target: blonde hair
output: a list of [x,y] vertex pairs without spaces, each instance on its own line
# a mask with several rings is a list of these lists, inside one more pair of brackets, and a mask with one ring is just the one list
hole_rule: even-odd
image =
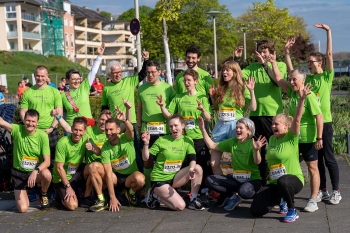
[[293,120],[293,117],[288,115],[289,114],[281,113],[283,114],[279,114],[273,117],[273,121],[275,121],[277,119],[281,119],[281,121],[288,125],[288,128],[290,128]]

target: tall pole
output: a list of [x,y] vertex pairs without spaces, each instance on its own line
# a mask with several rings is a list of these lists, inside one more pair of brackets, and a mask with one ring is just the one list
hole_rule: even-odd
[[213,27],[214,31],[213,29],[214,33],[214,53],[215,69],[215,78],[218,78],[218,74],[216,73],[218,73],[217,66],[218,68],[217,61],[217,52],[216,37],[216,23],[215,16],[213,16]]
[[[140,71],[142,66],[141,65],[141,45],[140,32],[139,32],[136,37],[136,42],[137,58],[137,66],[138,72]],[[135,12],[135,19],[136,17],[139,21],[140,20],[139,17],[139,11],[138,0],[134,0]]]
[[244,29],[244,61],[246,61],[246,32]]

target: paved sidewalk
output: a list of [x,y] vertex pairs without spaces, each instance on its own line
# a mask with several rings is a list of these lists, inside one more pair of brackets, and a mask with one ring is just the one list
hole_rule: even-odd
[[[349,232],[350,226],[350,222],[348,218],[350,214],[350,165],[348,156],[337,156],[340,172],[340,185],[341,193],[343,198],[339,205],[332,205],[322,202],[318,203],[319,210],[313,213],[301,212],[306,205],[310,191],[309,183],[305,184],[303,191],[296,196],[296,205],[300,218],[294,223],[282,223],[283,215],[279,215],[276,209],[262,218],[253,218],[249,212],[250,200],[245,201],[233,211],[227,212],[220,208],[214,207],[214,203],[207,209],[203,211],[195,211],[186,209],[180,212],[171,211],[165,208],[161,208],[156,210],[150,210],[144,207],[122,207],[119,213],[112,213],[108,211],[103,211],[96,213],[86,212],[85,208],[79,208],[75,211],[68,211],[60,209],[51,209],[47,211],[39,211],[37,202],[33,202],[27,214],[21,214],[16,211],[14,200],[3,200],[5,194],[0,192],[0,232],[85,232],[126,232],[130,233],[135,232],[139,233],[146,232],[184,232],[188,233],[193,232],[245,232],[267,232],[271,233],[278,232],[306,232],[310,233],[315,232],[319,233],[328,232]],[[306,171],[306,167],[303,162],[303,170]],[[329,181],[327,186],[331,188]]]

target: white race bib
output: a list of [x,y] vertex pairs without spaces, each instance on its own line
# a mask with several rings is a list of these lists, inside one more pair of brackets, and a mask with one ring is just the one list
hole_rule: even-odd
[[195,120],[193,116],[185,116],[183,117],[185,121],[185,129],[187,130],[196,128],[195,127]]
[[221,108],[220,107],[218,116],[219,120],[224,121],[230,121],[235,120],[236,109],[234,108]]
[[123,156],[112,161],[111,160],[112,167],[116,170],[123,170],[129,167],[130,165],[130,163],[126,155]]
[[276,180],[280,177],[287,174],[286,169],[284,165],[284,164],[280,163],[282,164],[278,164],[270,166],[270,179],[275,180]]
[[79,164],[77,164],[69,163],[67,171],[67,174],[74,175],[76,172],[78,168]]
[[251,173],[252,172],[241,170],[234,170],[233,177],[233,178],[242,183],[249,181],[250,181]]
[[151,135],[154,134],[165,134],[165,126],[163,122],[148,122],[147,125],[147,130]]
[[35,169],[38,162],[38,158],[35,158],[23,155],[22,158],[22,162],[21,164],[22,168],[27,169],[35,170],[33,169]]
[[164,172],[176,172],[180,170],[182,165],[182,160],[166,160],[164,163]]

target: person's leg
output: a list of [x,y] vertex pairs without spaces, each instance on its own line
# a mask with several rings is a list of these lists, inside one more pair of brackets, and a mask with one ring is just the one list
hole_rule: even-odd
[[238,190],[238,195],[244,199],[249,199],[253,198],[256,193],[260,190],[261,186],[261,180],[255,180],[251,181],[248,181],[241,184]]
[[28,195],[26,190],[14,190],[15,199],[17,208],[20,213],[24,213],[27,212],[29,206],[29,202]]
[[90,196],[92,191],[93,186],[91,181],[91,177],[89,172],[91,164],[87,164],[84,169],[83,175],[84,173],[84,178],[86,181],[84,196],[84,199]]
[[124,186],[130,190],[128,190],[125,192],[125,196],[127,197],[129,204],[134,205],[138,204],[137,203],[136,191],[141,189],[145,184],[145,177],[141,172],[137,171],[135,171],[127,177],[125,181]]
[[139,138],[137,132],[137,124],[135,123],[133,123],[134,137],[134,144],[136,155],[136,161],[138,168],[139,171],[142,172],[143,172],[143,164],[142,155],[141,150],[143,149],[139,147]]
[[154,193],[159,197],[161,202],[169,208],[173,210],[183,210],[186,206],[186,204],[183,199],[176,191],[172,186],[168,184],[165,184],[160,187],[155,187],[154,189]]
[[303,184],[297,176],[293,175],[287,175],[289,174],[281,176],[277,181],[277,184],[279,192],[282,197],[286,202],[289,209],[294,208],[294,196],[302,190],[303,186]]
[[41,187],[40,194],[39,193],[40,199],[39,199],[41,206],[41,208],[45,209],[50,207],[48,195],[47,193],[52,179],[52,176],[49,170],[50,169],[44,169],[37,175],[36,182],[37,183],[41,183]]
[[[220,164],[222,153],[222,152],[214,150],[211,150],[211,153],[210,164],[212,168],[212,173],[215,175],[221,175],[223,174],[221,169]],[[212,132],[213,137],[213,141],[216,142],[216,143],[224,140],[228,138],[225,137],[226,132],[225,125],[223,121],[220,121],[218,120]]]
[[269,185],[263,187],[255,196],[251,205],[250,210],[251,214],[255,217],[260,217],[266,214],[270,211],[270,206],[273,205],[278,204],[280,201],[281,196],[278,190],[277,185],[273,184],[267,184]]
[[208,187],[209,188],[217,192],[226,197],[228,197],[232,196],[233,193],[238,191],[241,184],[230,175],[225,176],[223,175],[212,175],[207,177],[206,181],[205,181]]
[[94,162],[85,167],[88,167],[89,172],[92,185],[97,195],[98,199],[103,201],[104,199],[102,192],[103,182],[105,176],[105,172],[104,168],[102,164],[98,162]]

